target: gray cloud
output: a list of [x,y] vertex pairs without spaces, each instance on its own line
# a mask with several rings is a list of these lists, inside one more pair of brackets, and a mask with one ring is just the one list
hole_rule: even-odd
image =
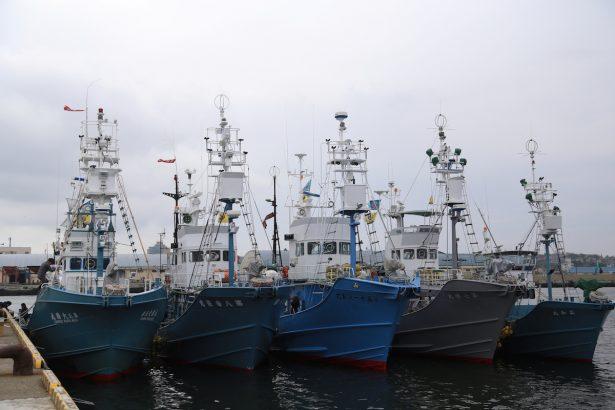
[[[230,120],[246,137],[257,204],[264,214],[271,187],[267,171],[274,163],[286,170],[286,152],[308,152],[318,174],[321,142],[336,132],[332,114],[338,110],[348,110],[351,135],[364,137],[370,146],[370,181],[374,188],[383,187],[392,177],[404,191],[409,188],[433,139],[432,120],[441,109],[449,117],[451,144],[462,147],[469,161],[467,172],[471,197],[488,213],[498,240],[509,245],[519,241],[531,219],[518,180],[529,175],[528,159],[520,154],[529,135],[537,138],[545,154],[539,157],[539,173],[552,180],[560,190],[559,205],[564,211],[568,250],[613,253],[615,222],[611,216],[615,181],[615,119],[612,114],[615,104],[615,7],[608,0],[582,3],[569,1],[451,2],[277,2],[263,4],[251,2],[184,2],[180,3],[108,2],[3,2],[0,6],[0,159],[0,238],[11,237],[40,251],[54,238],[58,185],[61,199],[71,191],[68,183],[76,172],[78,115],[61,111],[64,104],[82,107],[87,84],[101,78],[90,90],[90,110],[101,106],[120,122],[121,163],[130,198],[146,242],[152,243],[163,228],[170,232],[172,203],[160,193],[171,188],[173,167],[156,164],[156,158],[177,154],[180,169],[200,166],[204,129],[218,122],[212,99],[222,91],[231,97]],[[408,198],[409,207],[424,207],[429,195],[429,178],[425,168]],[[287,196],[285,182],[280,197]]]

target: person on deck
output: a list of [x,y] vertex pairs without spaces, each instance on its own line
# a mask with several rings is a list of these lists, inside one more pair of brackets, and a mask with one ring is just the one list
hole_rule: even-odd
[[19,312],[20,323],[25,322],[23,323],[27,323],[30,317],[29,310],[25,303],[22,303]]
[[47,272],[52,271],[52,266],[55,262],[53,258],[49,258],[41,264],[39,268],[37,276],[42,285],[43,284],[48,282],[47,276]]

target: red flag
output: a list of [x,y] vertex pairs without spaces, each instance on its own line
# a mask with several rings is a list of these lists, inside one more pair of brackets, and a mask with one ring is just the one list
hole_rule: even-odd
[[274,213],[272,212],[267,215],[266,216],[262,222],[263,227],[266,229],[267,227],[267,220],[272,218],[274,217]]
[[81,109],[73,109],[71,108],[67,105],[64,106],[64,111],[77,112],[82,112],[85,110]]
[[162,159],[158,159],[158,161],[156,162],[169,163],[175,163],[176,159],[174,158],[172,159],[167,159],[169,160]]

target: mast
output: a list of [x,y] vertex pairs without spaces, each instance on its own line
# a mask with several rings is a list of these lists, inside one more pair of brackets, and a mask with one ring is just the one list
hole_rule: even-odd
[[458,222],[463,222],[470,216],[467,212],[467,208],[465,196],[465,182],[463,174],[464,169],[467,164],[467,159],[460,157],[461,149],[457,147],[453,151],[446,142],[446,135],[444,130],[447,123],[446,117],[442,114],[438,114],[435,119],[435,124],[437,128],[440,145],[438,152],[434,153],[430,147],[426,152],[430,160],[432,167],[432,172],[437,175],[437,183],[443,187],[444,191],[444,199],[441,210],[442,214],[447,208],[451,223],[452,269],[458,269],[460,265],[459,263],[458,242],[456,226]]
[[272,265],[277,266],[278,259],[281,265],[282,261],[277,218],[277,190],[276,185],[277,177],[279,174],[279,169],[275,166],[270,167],[270,174],[273,179],[273,200],[265,200],[271,203],[273,208],[272,216],[274,221],[274,226],[272,240],[273,241],[272,248]]
[[[73,182],[75,189],[71,198],[67,199],[68,205],[67,219],[64,223],[64,231],[63,240],[57,240],[56,252],[60,255],[60,263],[74,258],[80,261],[77,267],[66,264],[61,284],[70,291],[103,294],[104,290],[105,271],[112,271],[115,265],[116,247],[115,237],[113,199],[117,199],[121,211],[122,207],[123,190],[120,183],[119,152],[117,140],[117,121],[109,121],[105,116],[103,108],[98,108],[96,121],[82,121],[82,131],[79,136],[80,144],[80,156],[79,160],[80,176],[74,178]],[[90,126],[95,127],[96,132],[89,135],[88,130]]]
[[174,176],[174,180],[175,190],[173,193],[163,192],[163,195],[167,196],[173,199],[175,203],[174,210],[174,218],[173,241],[171,245],[173,254],[172,261],[172,265],[177,265],[178,234],[179,216],[179,200],[188,194],[181,193],[179,189],[178,174],[177,176],[177,172]]
[[[540,244],[544,245],[545,255],[545,265],[548,293],[548,300],[552,300],[552,279],[553,269],[551,268],[550,251],[550,247],[553,242],[556,246],[557,257],[560,256],[560,247],[563,252],[562,221],[561,211],[559,207],[552,205],[557,193],[550,182],[545,182],[543,177],[536,178],[536,165],[535,156],[538,150],[538,143],[533,139],[529,139],[526,143],[526,149],[529,154],[532,178],[530,183],[525,179],[521,179],[520,182],[526,193],[525,198],[530,206],[531,210],[535,217],[535,223],[534,225],[537,229],[537,234],[536,247]],[[561,263],[559,263],[559,267],[563,284],[563,273]]]
[[335,188],[340,190],[341,196],[341,205],[339,213],[348,217],[350,228],[350,274],[356,277],[356,264],[357,260],[356,247],[356,231],[360,221],[359,215],[369,211],[367,201],[366,166],[367,152],[368,148],[363,145],[363,140],[354,141],[350,139],[345,139],[346,126],[345,121],[349,115],[345,112],[336,112],[335,119],[339,122],[338,135],[338,141],[326,140],[329,157],[329,163],[340,176],[341,181],[335,183]]
[[[217,201],[225,205],[220,223],[227,218],[228,230],[228,248],[229,256],[228,260],[229,286],[235,286],[235,242],[234,237],[238,230],[235,220],[242,214],[251,240],[255,244],[253,228],[250,214],[243,202],[248,198],[248,190],[246,178],[246,163],[247,151],[243,151],[242,146],[243,139],[238,137],[238,129],[230,127],[225,114],[225,110],[229,105],[229,100],[226,95],[220,94],[214,100],[215,107],[219,110],[220,119],[219,128],[208,129],[208,133],[205,138],[208,155],[209,175],[215,177],[217,181],[213,201]],[[233,209],[233,204],[239,204],[241,212]]]

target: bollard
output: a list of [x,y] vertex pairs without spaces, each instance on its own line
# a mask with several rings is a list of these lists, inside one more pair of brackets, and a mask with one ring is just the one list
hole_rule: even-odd
[[0,358],[9,358],[13,359],[13,375],[24,376],[33,374],[33,361],[31,353],[24,347],[20,345],[11,345],[7,346],[0,347]]

